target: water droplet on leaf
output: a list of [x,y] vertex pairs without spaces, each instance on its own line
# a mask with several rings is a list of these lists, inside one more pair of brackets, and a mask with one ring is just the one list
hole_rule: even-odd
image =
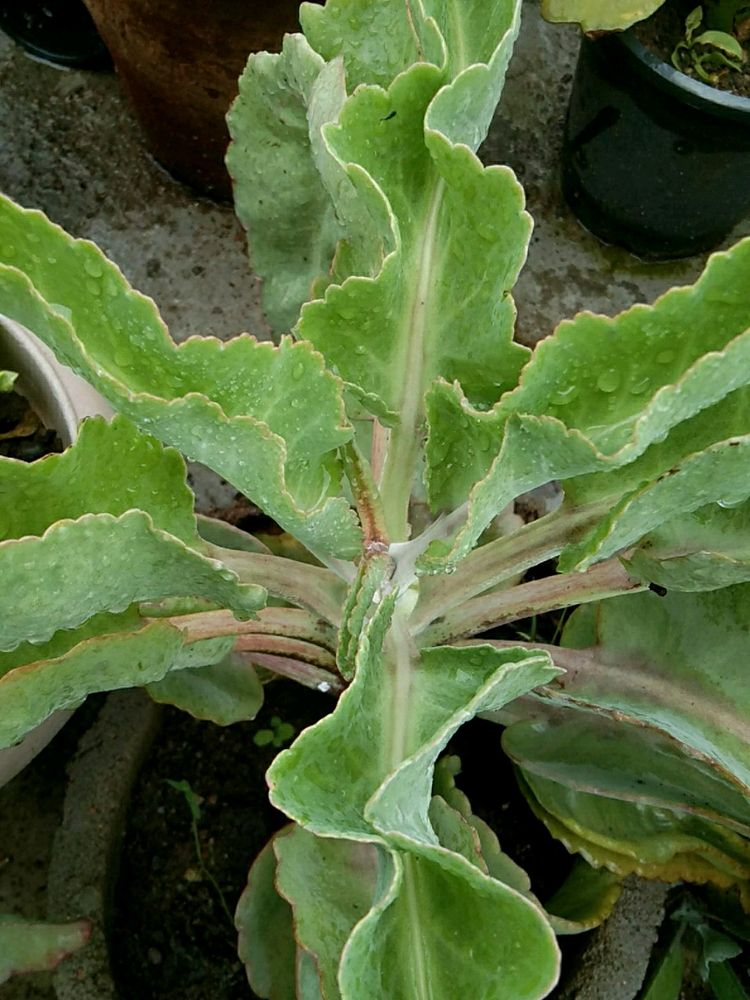
[[631,394],[638,395],[642,394],[650,386],[650,379],[647,375],[641,378],[634,380],[629,387],[629,391]]
[[93,277],[100,277],[102,274],[102,266],[100,261],[95,258],[87,258],[84,263],[84,268],[87,273],[88,274]]
[[600,374],[597,380],[597,386],[602,392],[609,393],[614,392],[618,387],[620,383],[620,375],[614,368]]

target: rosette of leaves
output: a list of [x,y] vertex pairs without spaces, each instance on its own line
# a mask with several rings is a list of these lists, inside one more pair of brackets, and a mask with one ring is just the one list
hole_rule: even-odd
[[[282,53],[251,56],[231,115],[229,164],[269,316],[282,335],[277,347],[243,335],[225,344],[207,338],[174,345],[155,309],[92,244],[70,238],[40,214],[0,201],[0,311],[30,327],[121,411],[114,422],[91,421],[68,453],[27,467],[0,463],[5,533],[0,563],[13,582],[1,599],[0,735],[11,743],[52,710],[106,688],[146,683],[154,696],[223,722],[249,715],[258,701],[249,663],[340,695],[331,713],[278,755],[268,775],[272,802],[293,821],[257,858],[238,911],[240,950],[256,994],[272,998],[542,998],[557,981],[559,953],[554,935],[592,926],[611,909],[622,874],[707,882],[747,894],[750,848],[746,592],[750,584],[750,240],[711,258],[699,282],[610,319],[585,313],[565,322],[532,353],[513,342],[513,287],[532,229],[517,179],[505,166],[484,167],[476,156],[500,94],[518,25],[520,0],[332,0],[300,9],[304,34],[287,36]],[[457,728],[479,712],[497,718],[531,804],[556,836],[586,859],[554,899],[539,902],[526,877],[454,785],[455,768],[438,757]],[[277,555],[251,536],[193,515],[179,451],[215,469],[297,540]],[[558,644],[483,637],[487,630],[546,611],[577,606]],[[520,495],[555,480],[565,496],[559,509],[528,525],[503,515]]]

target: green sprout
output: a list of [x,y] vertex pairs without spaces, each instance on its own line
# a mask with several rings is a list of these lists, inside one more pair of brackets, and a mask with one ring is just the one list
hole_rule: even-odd
[[258,730],[254,735],[253,740],[256,746],[261,747],[271,745],[276,748],[281,748],[292,740],[295,734],[295,729],[290,723],[283,722],[279,716],[273,716],[270,721],[271,728],[266,728]]
[[716,84],[722,73],[729,69],[741,72],[745,56],[744,50],[737,37],[727,31],[709,29],[695,35],[704,18],[704,9],[699,6],[692,10],[685,20],[685,35],[676,45],[671,57],[674,67],[682,72],[692,69],[700,79],[709,84]]
[[187,780],[181,780],[165,779],[165,783],[182,794],[190,813],[191,821],[191,827],[197,863],[201,873],[216,892],[221,907],[233,928],[234,920],[223,892],[215,878],[205,864],[198,828],[201,818],[201,804],[203,800],[192,788]]

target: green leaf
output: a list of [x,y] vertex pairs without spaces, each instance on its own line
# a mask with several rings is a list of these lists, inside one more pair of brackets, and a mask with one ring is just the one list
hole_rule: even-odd
[[17,377],[16,373],[0,370],[0,392],[7,392],[11,390]]
[[310,297],[314,280],[327,272],[342,231],[335,218],[331,201],[321,182],[312,153],[308,117],[312,89],[324,63],[301,35],[286,35],[281,55],[264,52],[252,55],[239,81],[239,95],[226,118],[232,140],[227,155],[227,167],[234,183],[235,213],[250,234],[253,270],[263,278],[263,305],[273,328],[288,331],[297,319],[302,303]]
[[279,892],[292,905],[296,938],[299,946],[313,957],[319,974],[322,995],[332,1000],[341,998],[337,980],[341,954],[355,926],[369,911],[376,894],[380,851],[373,845],[354,841],[317,837],[294,824],[290,830],[274,840],[274,848],[278,861],[277,887]]
[[17,916],[1,915],[0,920],[0,984],[5,983],[12,975],[53,969],[60,961],[86,944],[90,935],[90,926],[84,921],[65,924],[50,924],[26,920]]
[[[25,645],[28,660],[18,667],[4,670],[0,679],[0,747],[11,746],[56,710],[75,707],[90,693],[140,686],[161,680],[171,670],[190,668],[194,657],[205,663],[224,657],[233,639],[209,640],[187,646],[180,630],[164,622],[156,622],[135,630],[111,631],[83,639],[64,652],[55,657],[49,645],[39,650],[38,659],[31,658],[32,646]],[[0,671],[6,666],[3,655],[0,659]]]
[[540,344],[522,374],[520,384],[489,412],[474,409],[458,388],[437,384],[428,401],[430,432],[427,449],[427,484],[433,507],[457,506],[470,494],[467,520],[451,547],[435,547],[423,563],[434,570],[456,560],[472,546],[495,514],[521,493],[555,479],[562,480],[569,502],[577,505],[617,498],[670,471],[677,463],[710,446],[746,433],[746,388],[750,371],[750,300],[741,292],[750,277],[750,240],[743,241],[726,253],[713,255],[696,285],[670,290],[652,306],[637,305],[613,319],[585,313],[560,325],[555,334]]
[[608,918],[621,894],[621,883],[617,875],[609,871],[592,868],[588,863],[579,858],[564,883],[544,905],[557,934],[575,934],[597,927]]
[[750,436],[723,441],[689,457],[678,465],[667,470],[656,480],[648,483],[622,498],[584,541],[567,547],[557,564],[561,572],[577,569],[582,570],[630,546],[673,515],[692,512],[712,501],[719,501],[730,506],[745,501],[750,494]]
[[693,40],[693,45],[704,45],[716,48],[742,62],[744,55],[743,47],[735,36],[723,31],[708,30],[702,33]]
[[748,545],[750,522],[750,504],[743,503],[735,508],[725,509],[717,504],[712,504],[664,523],[643,538],[637,549],[628,559],[626,565],[634,574],[668,589],[689,591],[710,590],[750,581],[750,549]]
[[[479,712],[505,703],[554,675],[547,658],[488,647],[423,649],[419,669],[415,669],[398,631],[382,654],[377,636],[389,614],[384,601],[362,637],[354,682],[342,696],[334,713],[301,735],[293,746],[277,758],[269,772],[272,802],[315,835],[382,845],[391,858],[381,878],[381,891],[371,910],[357,925],[343,952],[338,981],[343,1000],[365,1000],[382,996],[449,997],[486,994],[516,999],[544,996],[558,974],[554,939],[540,909],[513,889],[479,870],[462,856],[441,846],[428,818],[433,767],[439,752],[461,723]],[[383,655],[391,667],[382,670]]]
[[737,975],[728,963],[711,964],[708,981],[716,1000],[747,1000],[748,995]]
[[[436,767],[434,787],[439,793],[432,798],[429,817],[441,844],[461,854],[484,871],[515,889],[538,905],[542,905],[532,892],[529,877],[509,856],[503,853],[494,831],[482,820],[473,814],[467,797],[455,786],[454,776],[460,771],[460,761],[454,757],[443,757]],[[580,858],[565,881],[544,908],[557,935],[576,934],[596,927],[609,916],[621,892],[620,880],[610,872],[593,869]]]
[[623,30],[631,25],[648,17],[664,4],[664,0],[645,0],[639,3],[632,0],[542,0],[542,14],[547,20],[555,22],[578,22],[584,32]]
[[372,607],[375,595],[380,592],[392,568],[392,560],[383,553],[361,559],[357,575],[350,588],[344,608],[342,622],[339,632],[336,656],[338,669],[348,681],[354,674],[358,643]]
[[623,876],[635,873],[647,878],[670,882],[713,883],[721,887],[746,886],[750,875],[750,848],[747,841],[726,828],[688,814],[576,791],[525,771],[520,783],[536,815],[545,823],[552,834],[572,852],[579,852],[591,865],[604,867]]
[[[423,395],[434,377],[458,378],[476,405],[489,405],[514,384],[527,351],[511,341],[515,312],[509,293],[522,263],[531,228],[520,187],[508,168],[483,168],[473,151],[483,138],[501,88],[520,13],[519,3],[490,4],[483,0],[467,8],[430,4],[446,39],[445,65],[417,62],[390,81],[391,70],[380,57],[375,75],[354,71],[389,86],[361,85],[344,104],[337,119],[322,126],[319,163],[324,181],[347,232],[334,264],[334,275],[323,296],[305,305],[295,333],[316,345],[361,401],[390,424],[392,413],[401,415],[389,445],[383,488],[393,538],[405,538],[405,509],[413,484],[424,416]],[[402,25],[407,48],[419,33],[421,4],[412,4],[415,21],[409,23],[404,4],[389,2],[381,5],[361,4],[364,25],[385,16]],[[337,28],[351,6],[333,4],[304,15],[327,39],[320,43],[327,57],[339,51]],[[363,30],[359,45],[356,28],[351,50],[343,51],[345,62],[372,52],[372,37]],[[361,245],[363,205],[378,224],[366,246]],[[456,286],[472,287],[472,296],[456,298]]]
[[26,463],[0,458],[0,540],[41,534],[61,520],[75,520],[85,515],[107,513],[118,516],[137,508],[149,514],[155,527],[174,536],[193,548],[201,549],[193,510],[194,498],[187,484],[185,464],[178,452],[141,433],[125,417],[117,416],[110,423],[99,417],[82,422],[77,441],[62,454],[48,456],[42,461]]
[[189,782],[184,779],[180,780],[164,779],[166,783],[175,790],[181,793],[190,813],[192,824],[198,824],[201,819],[201,805],[202,799],[193,789]]
[[684,955],[682,941],[682,933],[674,935],[668,947],[661,957],[648,981],[640,1000],[679,1000],[683,981]]
[[261,851],[250,870],[247,886],[239,899],[235,919],[239,934],[238,951],[240,959],[245,965],[250,985],[256,994],[268,1000],[297,1000],[295,985],[295,968],[297,956],[291,905],[276,891],[275,882],[277,863],[272,840]]
[[[453,146],[437,132],[425,133],[425,114],[443,79],[436,68],[420,64],[395,81],[388,92],[374,87],[360,89],[344,106],[338,125],[323,130],[328,148],[350,180],[360,188],[376,184],[390,203],[393,236],[384,232],[383,239],[395,239],[395,247],[376,276],[352,276],[342,285],[328,287],[325,299],[305,305],[297,333],[313,342],[348,382],[383,400],[388,409],[401,413],[406,391],[421,395],[435,375],[461,379],[474,402],[489,404],[514,383],[526,355],[525,349],[510,342],[515,314],[508,292],[520,269],[530,231],[520,188],[508,168],[483,168],[469,149]],[[407,361],[416,350],[417,335],[425,355],[415,385],[405,385]],[[466,281],[476,290],[468,301],[456,302],[452,289]],[[431,279],[429,298],[419,291],[429,268]],[[489,254],[495,260],[491,280],[484,267]],[[476,249],[469,255],[462,251],[469,242]],[[356,325],[350,324],[353,315],[362,316]]]
[[745,721],[750,714],[750,697],[742,665],[750,649],[750,586],[741,585],[701,594],[671,593],[662,598],[648,592],[602,602],[595,610],[584,609],[571,616],[563,634],[563,645],[579,646],[579,631],[594,627],[596,639],[595,655],[603,665],[579,672],[571,683],[566,681],[567,693],[588,703],[622,712],[653,725],[698,753],[746,791],[750,791],[750,754]]
[[544,718],[511,725],[503,735],[503,748],[524,770],[577,791],[613,798],[638,805],[683,812],[725,825],[746,837],[750,837],[750,817],[745,797],[736,784],[699,757],[687,753],[682,745],[663,733],[621,713],[596,711],[585,703],[579,709],[561,696],[559,707],[556,698],[544,712]]
[[558,662],[568,668],[562,690],[548,688],[541,720],[513,725],[505,732],[504,747],[520,765],[533,799],[551,830],[593,862],[623,873],[636,870],[650,877],[746,885],[750,875],[750,762],[747,737],[748,694],[744,671],[750,630],[748,584],[699,594],[669,593],[664,598],[645,592],[577,610],[566,627]]
[[[134,603],[178,596],[203,597],[233,611],[239,617],[249,618],[265,601],[265,591],[257,586],[239,584],[233,572],[191,549],[175,537],[155,528],[149,514],[133,509],[118,517],[108,514],[89,514],[74,521],[62,520],[48,529],[42,538],[30,537],[0,543],[0,570],[4,583],[0,596],[0,650],[11,650],[21,642],[45,642],[59,629],[75,628],[96,612],[121,612]],[[28,595],[41,587],[45,599],[42,607],[30,601]]]
[[195,718],[207,720],[223,726],[254,719],[263,704],[263,688],[253,668],[245,663],[236,660],[230,655],[217,663],[172,672],[163,679],[147,686],[148,695],[156,702],[170,704],[190,714]]
[[398,74],[408,69],[417,61],[424,60],[441,65],[445,58],[442,39],[434,21],[427,20],[421,0],[407,5],[399,0],[378,0],[377,4],[369,0],[330,0],[323,6],[304,2],[300,9],[300,18],[303,29],[311,45],[327,62],[342,56],[345,65],[348,90],[353,91],[360,83],[375,84],[387,87]]
[[243,335],[227,343],[208,338],[193,338],[175,347],[151,301],[131,290],[119,270],[92,244],[72,239],[38,212],[24,211],[6,199],[0,200],[0,258],[8,258],[7,246],[12,245],[14,266],[0,265],[0,310],[37,333],[64,361],[85,377],[121,411],[150,433],[212,468],[247,495],[281,525],[315,548],[349,559],[358,553],[360,535],[355,515],[344,498],[329,495],[338,489],[341,471],[335,452],[353,434],[344,411],[341,384],[310,346],[285,340],[277,347]]

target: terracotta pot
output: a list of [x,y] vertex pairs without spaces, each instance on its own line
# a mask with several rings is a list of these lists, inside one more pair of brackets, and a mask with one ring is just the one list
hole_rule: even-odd
[[[65,447],[76,438],[78,425],[84,417],[97,414],[108,416],[113,412],[108,404],[85,382],[69,370],[58,363],[48,348],[27,330],[15,323],[0,317],[0,368],[17,372],[19,376],[15,388],[28,399],[47,427],[56,429]],[[0,788],[16,776],[49,742],[71,715],[72,711],[60,711],[52,715],[15,746],[0,750]]]
[[279,51],[284,33],[298,30],[298,0],[255,0],[217,0],[192,4],[181,0],[84,0],[110,52],[125,91],[133,105],[153,156],[175,177],[212,196],[229,198],[232,189],[223,161],[229,138],[225,121],[226,113],[237,92],[237,80],[252,50]]

